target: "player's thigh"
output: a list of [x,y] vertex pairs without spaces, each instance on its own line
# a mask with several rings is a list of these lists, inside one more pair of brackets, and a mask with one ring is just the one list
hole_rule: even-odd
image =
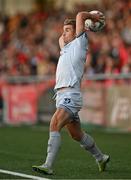
[[73,139],[77,141],[80,141],[83,135],[83,132],[81,128],[80,122],[76,121],[73,121],[69,123],[66,125],[66,128]]
[[64,126],[70,122],[70,115],[66,110],[62,108],[58,108],[54,114],[51,120],[50,125],[50,131],[60,131]]

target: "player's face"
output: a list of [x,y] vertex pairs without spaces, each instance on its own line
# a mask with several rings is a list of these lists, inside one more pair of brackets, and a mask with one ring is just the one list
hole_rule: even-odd
[[63,34],[62,34],[64,42],[65,44],[66,42],[66,44],[70,42],[74,39],[75,39],[76,34],[75,30],[72,25],[64,25],[63,30]]

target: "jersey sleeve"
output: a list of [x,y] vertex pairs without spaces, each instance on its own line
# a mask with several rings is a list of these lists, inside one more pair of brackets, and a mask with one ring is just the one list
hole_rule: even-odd
[[87,32],[83,32],[79,34],[76,38],[76,40],[77,44],[83,47],[83,46],[87,46],[88,42],[88,37]]

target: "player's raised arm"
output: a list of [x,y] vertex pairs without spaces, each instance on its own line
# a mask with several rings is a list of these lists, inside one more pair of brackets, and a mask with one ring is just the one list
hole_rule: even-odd
[[90,12],[82,11],[83,12],[79,12],[76,17],[76,34],[77,36],[81,33],[85,31],[85,21],[86,19],[90,19],[95,22],[98,21],[103,18],[103,17],[104,16],[99,13],[91,14]]
[[65,44],[63,39],[63,35],[61,35],[59,39],[59,46],[61,50],[63,48]]

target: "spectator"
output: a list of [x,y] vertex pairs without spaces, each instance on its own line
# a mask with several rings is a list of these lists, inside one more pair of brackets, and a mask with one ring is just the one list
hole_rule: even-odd
[[[53,10],[50,12],[34,13],[26,15],[22,14],[18,14],[12,17],[4,17],[0,16],[0,68],[1,74],[6,75],[12,76],[25,75],[23,76],[32,75],[42,75],[49,74],[54,75],[55,69],[59,55],[59,48],[57,42],[57,40],[61,33],[60,31],[62,23],[65,18],[65,13],[60,10],[57,11]],[[88,4],[88,6],[81,4],[77,4],[74,12],[87,9],[92,10],[97,9],[105,13],[106,19],[106,26],[102,32],[97,33],[89,32],[90,50],[90,59],[88,63],[86,73],[106,73],[109,65],[107,69],[107,63],[111,64],[113,63],[118,72],[126,72],[126,73],[130,72],[130,58],[129,51],[131,43],[131,25],[130,21],[131,17],[131,2],[128,0],[125,1],[121,0],[109,0],[111,1],[102,0],[102,4]],[[109,59],[113,59],[111,61],[106,63]],[[68,15],[73,17],[73,13]],[[111,70],[111,73],[114,73],[114,70]]]

